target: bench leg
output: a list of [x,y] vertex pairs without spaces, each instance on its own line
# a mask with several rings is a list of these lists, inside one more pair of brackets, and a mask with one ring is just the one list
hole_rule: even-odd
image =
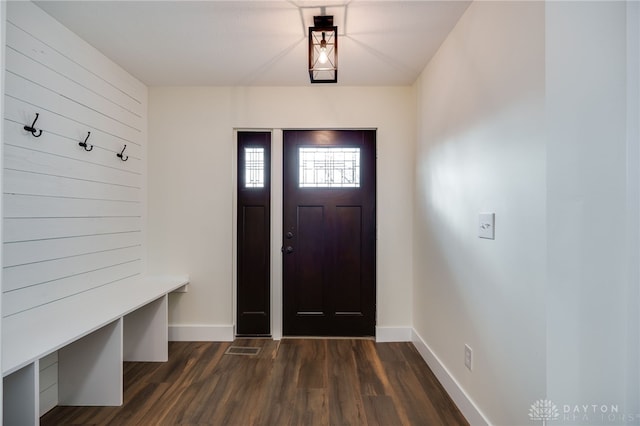
[[82,406],[120,406],[123,402],[123,392],[122,319],[118,319],[110,324],[66,346],[59,350],[59,405]]
[[3,409],[2,416],[4,425],[35,425],[39,424],[38,402],[39,392],[39,387],[38,362],[36,361],[3,378]]
[[132,312],[124,317],[124,361],[130,361],[157,362],[166,362],[168,359],[168,296],[166,295]]

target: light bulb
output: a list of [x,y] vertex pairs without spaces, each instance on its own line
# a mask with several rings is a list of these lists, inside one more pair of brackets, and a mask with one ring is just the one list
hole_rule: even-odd
[[327,51],[326,52],[326,47],[322,47],[320,50],[320,54],[318,60],[321,64],[325,64],[328,60]]
[[320,54],[318,60],[321,64],[325,64],[328,60],[327,51],[327,43],[325,38],[325,34],[326,33],[322,32],[322,39],[320,45]]

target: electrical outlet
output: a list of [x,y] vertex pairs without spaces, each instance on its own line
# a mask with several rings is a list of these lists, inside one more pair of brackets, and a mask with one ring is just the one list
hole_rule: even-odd
[[471,371],[472,371],[473,361],[473,352],[470,346],[466,344],[465,343],[464,359],[464,363],[467,368]]

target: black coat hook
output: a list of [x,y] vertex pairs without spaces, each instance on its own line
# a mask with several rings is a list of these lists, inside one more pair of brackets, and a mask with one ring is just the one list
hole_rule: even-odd
[[40,128],[39,130],[35,129],[35,126],[37,119],[38,121],[39,113],[36,113],[36,116],[31,126],[24,126],[24,130],[28,131],[29,132],[35,137],[40,137],[42,133],[42,131]]
[[93,145],[87,144],[87,142],[91,133],[90,131],[89,131],[86,138],[84,142],[79,142],[79,146],[83,147],[87,152],[91,151],[93,149]]
[[126,144],[125,143],[123,150],[119,153],[115,154],[123,161],[127,161],[128,160],[128,156],[125,156],[123,155],[126,148]]

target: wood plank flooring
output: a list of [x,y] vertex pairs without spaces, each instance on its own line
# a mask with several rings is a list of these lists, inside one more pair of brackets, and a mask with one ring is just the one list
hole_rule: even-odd
[[232,343],[192,342],[171,342],[169,346],[169,361],[165,363],[124,363],[124,404],[120,407],[56,407],[41,418],[41,425],[326,425],[464,425],[468,424],[411,343],[376,343],[370,340],[287,339],[279,341],[257,340],[235,340],[233,346],[261,346],[261,352],[257,356],[227,355],[223,354]]

